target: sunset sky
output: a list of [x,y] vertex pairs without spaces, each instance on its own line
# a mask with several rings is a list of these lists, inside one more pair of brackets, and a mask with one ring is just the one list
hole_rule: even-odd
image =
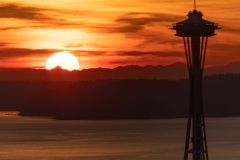
[[[23,68],[45,68],[46,60],[53,54],[60,51],[68,51],[77,57],[80,63],[80,69],[104,67],[105,68],[111,68],[119,66],[134,65],[167,65],[176,62],[186,62],[182,38],[174,36],[175,31],[170,29],[173,23],[187,19],[187,15],[189,11],[193,10],[193,0],[187,0],[183,1],[175,0],[123,0],[117,1],[111,0],[60,0],[56,1],[46,0],[0,0],[0,67]],[[206,58],[206,66],[219,65],[224,65],[233,62],[240,62],[240,4],[239,0],[197,0],[197,10],[201,11],[204,15],[204,19],[218,23],[221,30],[216,30],[217,36],[210,38]]]

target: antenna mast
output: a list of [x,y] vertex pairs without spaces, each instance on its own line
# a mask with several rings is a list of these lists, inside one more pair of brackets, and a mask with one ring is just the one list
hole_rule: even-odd
[[196,0],[194,0],[194,10],[196,10]]

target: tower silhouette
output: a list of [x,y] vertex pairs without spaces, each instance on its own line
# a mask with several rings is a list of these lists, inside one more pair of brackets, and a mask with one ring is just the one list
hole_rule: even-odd
[[[218,29],[218,24],[202,19],[203,14],[196,10],[196,3],[194,0],[194,10],[188,13],[188,19],[177,23],[172,25],[174,27],[170,29],[176,30],[176,36],[183,37],[184,46],[185,50],[188,69],[189,74],[190,88],[190,97],[189,112],[187,126],[186,138],[185,145],[184,160],[188,160],[189,154],[193,155],[191,159],[196,160],[208,160],[208,154],[206,134],[204,115],[203,109],[202,94],[202,78],[207,45],[208,37],[215,35],[214,31]],[[192,143],[192,146],[189,144]]]

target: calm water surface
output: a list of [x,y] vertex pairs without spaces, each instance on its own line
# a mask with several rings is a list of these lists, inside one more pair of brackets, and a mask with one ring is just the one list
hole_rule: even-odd
[[[0,160],[46,160],[105,160],[179,160],[183,159],[183,154],[185,137],[186,123],[186,119],[148,120],[127,120],[105,121],[85,121],[81,120],[77,121],[62,121],[45,118],[10,116],[4,114],[0,114]],[[207,128],[209,155],[211,160],[240,160],[240,118],[206,118]]]

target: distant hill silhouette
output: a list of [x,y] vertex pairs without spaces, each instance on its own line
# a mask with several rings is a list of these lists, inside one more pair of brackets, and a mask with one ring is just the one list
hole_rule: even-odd
[[204,75],[220,74],[235,73],[240,73],[240,62],[235,62],[224,66],[217,66],[206,68],[204,71]]
[[[34,69],[0,69],[0,80],[31,80],[64,81],[76,81],[89,80],[124,79],[169,79],[171,80],[184,79],[188,78],[187,66],[182,63],[176,63],[166,66],[159,65],[157,66],[150,66],[150,65],[142,67],[133,65],[123,67],[119,67],[112,69],[102,68],[86,69],[79,71],[76,70],[72,71],[65,70],[60,67],[57,67],[51,70],[39,69],[38,70]],[[204,69],[204,75],[220,74],[233,73],[240,73],[240,62],[236,62],[225,66],[217,66]]]
[[61,67],[61,66],[57,66],[55,67],[50,70],[59,71],[66,70]]
[[[1,96],[0,103],[0,110],[5,110],[20,111],[20,115],[29,116],[43,116],[52,117],[58,119],[145,119],[168,118],[178,118],[187,117],[189,101],[189,84],[188,79],[175,80],[123,79],[121,80],[108,80],[86,81],[0,81],[0,92]],[[223,117],[240,116],[240,74],[227,74],[223,75],[214,75],[203,77],[203,100],[206,117]]]

